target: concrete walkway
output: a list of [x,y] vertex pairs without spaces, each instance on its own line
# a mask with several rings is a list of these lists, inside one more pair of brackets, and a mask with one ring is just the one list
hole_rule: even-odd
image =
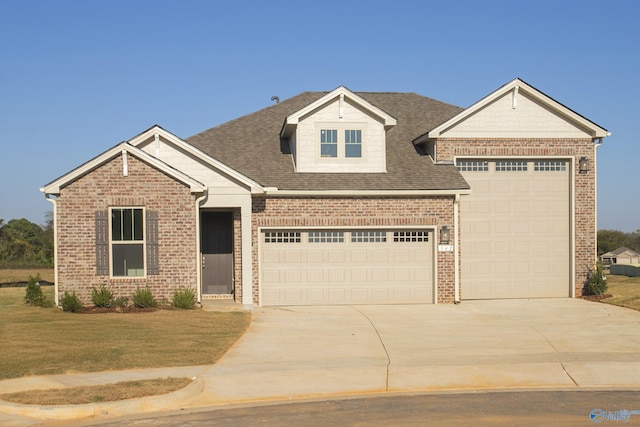
[[32,425],[43,421],[97,417],[102,419],[136,413],[273,400],[392,392],[551,388],[555,389],[610,388],[640,389],[640,312],[588,301],[567,299],[470,301],[457,305],[409,305],[255,308],[250,329],[216,365],[178,368],[37,377],[0,381],[0,393],[31,389],[55,388],[171,376],[196,377],[189,387],[167,395],[118,402],[60,407],[41,407],[0,402],[0,425]]

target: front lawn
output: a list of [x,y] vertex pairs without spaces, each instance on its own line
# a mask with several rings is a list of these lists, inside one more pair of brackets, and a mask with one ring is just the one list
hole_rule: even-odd
[[[0,379],[14,378],[32,375],[45,375],[72,372],[94,372],[108,370],[214,364],[245,331],[250,321],[250,314],[246,312],[208,312],[201,310],[160,310],[152,312],[132,313],[73,314],[64,312],[56,308],[41,308],[24,305],[25,287],[15,288],[0,288],[0,341],[2,348],[0,355]],[[42,287],[47,299],[53,299],[53,287]]]
[[612,297],[602,300],[602,302],[625,307],[640,311],[640,277],[630,277],[618,275],[607,275],[607,281],[608,289],[606,293],[612,295]]

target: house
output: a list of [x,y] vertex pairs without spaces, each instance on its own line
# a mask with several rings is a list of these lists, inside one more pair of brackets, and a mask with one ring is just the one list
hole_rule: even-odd
[[56,298],[67,289],[89,302],[91,286],[109,285],[117,295],[129,295],[139,286],[149,286],[157,297],[170,299],[176,287],[196,288],[199,298],[229,298],[246,305],[379,304],[391,303],[452,303],[467,299],[557,297],[580,297],[596,254],[596,149],[609,132],[519,79],[515,79],[465,109],[412,93],[355,93],[342,86],[328,92],[305,92],[183,140],[157,125],[116,146],[48,184],[41,190],[54,206],[56,248]]
[[632,250],[625,247],[621,247],[613,251],[608,252],[600,256],[602,264],[605,266],[608,266],[614,264],[628,264],[626,265],[640,264],[640,254]]

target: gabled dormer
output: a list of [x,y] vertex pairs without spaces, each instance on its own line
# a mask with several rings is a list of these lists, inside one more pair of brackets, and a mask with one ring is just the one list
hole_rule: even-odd
[[297,172],[335,173],[379,173],[386,172],[386,131],[396,125],[396,120],[384,111],[344,87],[341,86],[287,117],[282,128],[280,136],[289,143],[295,166]]

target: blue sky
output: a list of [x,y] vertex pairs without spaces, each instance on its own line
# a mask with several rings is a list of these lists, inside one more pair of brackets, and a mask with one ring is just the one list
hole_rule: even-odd
[[271,95],[284,99],[306,90],[331,90],[342,84],[354,91],[414,92],[465,108],[517,76],[613,133],[598,150],[598,227],[631,231],[640,230],[640,209],[637,135],[640,64],[640,2],[621,0],[595,1],[346,1],[134,1],[64,1],[0,0],[0,219],[23,218],[41,224],[50,208],[39,188],[118,143],[131,138],[156,123],[183,138],[271,104]]

